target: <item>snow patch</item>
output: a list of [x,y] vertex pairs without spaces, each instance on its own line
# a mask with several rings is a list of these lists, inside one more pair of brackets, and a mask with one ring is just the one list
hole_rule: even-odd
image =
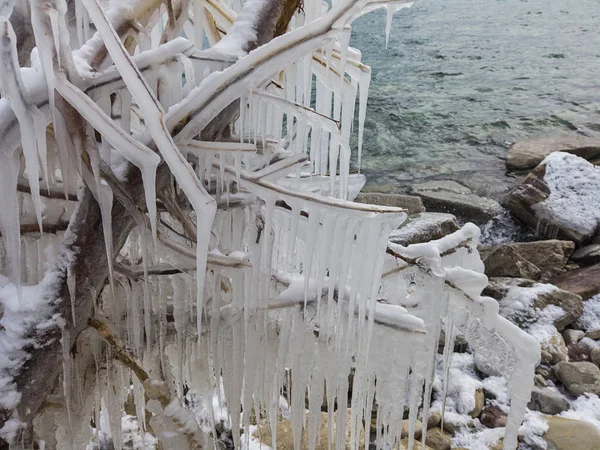
[[584,330],[588,331],[593,330],[600,329],[600,293],[599,295],[594,296],[583,302],[583,313],[578,320],[576,324]]
[[595,426],[600,430],[600,399],[596,394],[586,393],[571,402],[571,408],[559,415],[562,417],[589,422]]
[[541,219],[546,219],[555,224],[567,227],[585,235],[592,235],[596,230],[600,221],[600,174],[600,170],[584,159],[568,153],[554,152],[547,156],[542,162],[546,168],[544,180],[550,189],[550,195],[545,201],[535,204],[533,208]]

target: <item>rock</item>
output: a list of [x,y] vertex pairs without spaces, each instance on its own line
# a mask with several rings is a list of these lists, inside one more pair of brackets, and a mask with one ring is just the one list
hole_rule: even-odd
[[426,208],[431,211],[451,213],[468,219],[477,222],[485,222],[501,213],[502,209],[499,203],[494,200],[477,196],[468,188],[454,181],[431,181],[426,183],[416,184],[411,187],[411,193],[421,197]]
[[441,420],[441,413],[439,410],[435,410],[431,412],[430,412],[428,417],[427,424],[427,429],[431,429],[436,427],[440,424]]
[[558,378],[569,392],[577,396],[581,395],[585,393],[590,393],[600,395],[600,368],[591,362],[561,362],[556,365],[554,369]]
[[584,353],[589,356],[594,348],[596,348],[600,346],[599,344],[595,342],[595,340],[590,338],[586,336],[577,344],[578,348]]
[[600,329],[596,329],[594,330],[590,330],[585,333],[585,337],[594,340],[600,340]]
[[406,209],[409,215],[418,214],[425,211],[421,197],[402,194],[395,194],[372,192],[360,192],[353,201],[360,203],[371,204],[385,206],[398,207]]
[[441,213],[432,213],[426,212],[415,216],[409,217],[408,221],[400,228],[392,232],[389,238],[392,242],[405,246],[411,244],[427,242],[439,239],[458,230],[460,228],[455,216],[451,214]]
[[600,441],[600,430],[591,423],[578,420],[569,419],[556,416],[543,416],[549,426],[548,430],[543,437],[548,444],[548,449],[563,450],[598,450]]
[[425,442],[426,444],[435,450],[451,450],[451,436],[447,433],[443,431],[439,428],[431,428],[433,429],[427,430]]
[[546,156],[553,152],[561,151],[575,154],[589,160],[594,160],[600,157],[600,140],[582,136],[575,135],[573,136],[560,136],[545,138],[537,138],[516,142],[509,149],[506,161],[506,165],[509,170],[524,170],[533,168],[539,164]]
[[474,408],[469,414],[471,417],[476,418],[480,415],[484,407],[485,403],[485,397],[483,389],[477,389],[475,392],[475,406]]
[[[483,295],[496,299],[500,305],[500,313],[517,324],[530,323],[538,319],[541,311],[550,305],[558,306],[563,309],[564,313],[555,319],[554,324],[559,331],[575,321],[582,315],[583,311],[581,296],[557,288],[551,285],[538,283],[530,280],[517,278],[501,278],[490,278],[488,286],[483,290]],[[520,311],[517,317],[512,317],[514,299],[532,299],[531,307],[524,311]]]
[[589,267],[573,270],[553,278],[548,282],[564,290],[580,295],[583,300],[585,300],[599,293],[600,293],[600,263]]
[[557,331],[552,330],[548,330],[549,336],[540,343],[542,350],[542,363],[553,365],[566,360],[568,355],[567,348],[561,334]]
[[540,375],[546,380],[548,380],[554,383],[558,382],[556,375],[552,369],[552,367],[542,364],[541,364],[537,366],[535,370],[536,374]]
[[589,354],[587,353],[580,347],[576,344],[571,344],[567,346],[567,350],[568,360],[571,362],[580,362],[589,360]]
[[556,415],[564,411],[568,410],[570,406],[568,400],[561,394],[549,388],[544,388],[534,387],[531,393],[531,399],[527,406],[532,410],[539,411],[545,414]]
[[586,264],[592,264],[600,262],[600,244],[591,244],[585,246],[578,249],[571,255],[571,259],[577,263]]
[[479,246],[478,250],[483,261],[486,266],[486,273],[489,276],[517,276],[512,274],[519,272],[520,267],[515,267],[515,264],[507,266],[504,270],[504,274],[491,274],[488,266],[497,267],[502,270],[502,264],[506,265],[511,263],[506,258],[495,263],[494,260],[502,256],[504,252],[498,252],[498,250],[512,249],[519,256],[515,260],[520,262],[524,260],[530,263],[536,269],[530,271],[529,276],[525,276],[525,272],[521,270],[523,274],[522,278],[529,278],[534,280],[545,279],[562,273],[567,262],[575,247],[574,243],[570,241],[564,241],[552,239],[552,240],[523,243],[518,243],[504,244],[496,246]]
[[541,272],[535,265],[528,261],[511,245],[502,245],[497,247],[486,255],[482,260],[485,266],[485,274],[491,277],[512,277],[536,280],[540,278]]
[[571,329],[567,329],[562,332],[562,335],[564,339],[567,346],[571,344],[576,344],[585,336],[585,332],[578,330]]
[[546,380],[541,374],[537,373],[536,375],[535,373],[534,380],[535,386],[540,387],[547,387],[548,385]]
[[536,230],[539,235],[549,238],[559,237],[573,241],[580,245],[595,235],[598,228],[598,200],[595,194],[600,184],[600,169],[579,157],[563,153],[553,153],[523,179],[504,199],[502,203],[515,217]]
[[481,413],[479,417],[480,422],[484,425],[489,428],[494,428],[505,427],[507,422],[507,415],[503,412],[496,406],[487,406]]
[[[402,425],[401,438],[408,438],[409,436],[409,425],[410,421],[406,419],[402,421]],[[415,439],[419,439],[421,437],[422,433],[422,422],[418,420],[415,421],[415,426],[414,437]]]
[[598,366],[600,366],[600,348],[596,348],[592,350],[590,354],[590,361]]

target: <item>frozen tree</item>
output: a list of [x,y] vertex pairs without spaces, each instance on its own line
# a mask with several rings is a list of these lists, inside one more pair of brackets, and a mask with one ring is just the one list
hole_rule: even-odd
[[[99,445],[109,431],[115,448],[121,448],[124,404],[132,405],[138,424],[160,448],[204,448],[212,445],[183,401],[188,389],[209,399],[222,387],[237,448],[248,430],[252,411],[275,427],[282,391],[290,401],[293,432],[297,441],[306,426],[310,448],[315,448],[323,403],[337,424],[328,431],[335,448],[345,448],[346,408],[337,409],[352,388],[350,431],[352,449],[358,447],[360,429],[376,414],[379,447],[399,442],[404,408],[409,409],[411,448],[416,417],[427,417],[439,335],[445,330],[444,368],[449,368],[454,338],[459,334],[507,379],[512,402],[504,445],[513,449],[532,384],[540,347],[528,335],[498,316],[498,303],[480,295],[487,282],[476,248],[479,230],[471,224],[439,241],[405,247],[388,243],[388,234],[406,220],[405,210],[351,202],[364,183],[364,176],[350,173],[351,160],[359,166],[371,68],[361,63],[361,52],[349,46],[351,23],[357,17],[380,7],[388,10],[387,34],[394,12],[411,4],[403,0],[337,0],[331,5],[320,0],[78,0],[34,0],[18,4],[3,0],[0,9],[0,88],[0,224],[3,274],[0,278],[0,447],[62,449]],[[351,133],[357,133],[357,149],[350,146]]]

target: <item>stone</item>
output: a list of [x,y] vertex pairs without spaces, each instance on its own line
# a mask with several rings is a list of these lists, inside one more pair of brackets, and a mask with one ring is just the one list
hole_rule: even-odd
[[540,387],[547,387],[548,385],[547,381],[546,380],[541,374],[537,373],[534,376],[534,380],[535,386]]
[[411,187],[411,193],[420,197],[427,209],[436,212],[442,212],[451,213],[475,222],[486,222],[502,212],[502,208],[499,203],[494,200],[476,195],[468,188],[454,181],[432,181],[419,184],[416,184]]
[[481,413],[484,407],[485,403],[485,397],[483,389],[477,389],[475,392],[475,406],[473,410],[469,412],[469,415],[474,418],[478,418]]
[[[540,343],[542,351],[542,363],[553,365],[567,360],[568,351],[562,336],[558,331],[552,330],[548,330],[549,335]],[[549,360],[548,358],[545,354],[549,355]]]
[[584,351],[581,347],[573,343],[574,344],[567,345],[567,349],[568,361],[573,362],[589,361],[589,354]]
[[438,427],[427,430],[425,442],[426,444],[435,450],[451,450],[451,436],[439,428]]
[[[409,425],[410,421],[406,419],[402,421],[402,425],[401,438],[408,438],[409,436]],[[418,439],[421,437],[422,433],[422,423],[420,420],[416,420],[415,423],[414,439]]]
[[[594,212],[596,207],[593,193],[600,182],[600,169],[580,158],[563,153],[555,153],[526,176],[509,192],[502,202],[503,206],[509,210],[514,217],[535,230],[537,234],[545,238],[559,238],[573,241],[578,245],[582,245],[596,234],[599,224]],[[545,175],[547,171],[552,174],[550,178]]]
[[582,340],[578,342],[577,347],[584,353],[589,356],[594,348],[596,348],[600,346],[595,340],[591,338],[586,335]]
[[528,311],[522,313],[519,318],[515,318],[507,317],[519,325],[526,323],[530,323],[538,319],[541,311],[550,305],[558,306],[565,312],[555,319],[554,324],[559,331],[563,330],[567,326],[574,322],[582,315],[583,311],[582,301],[580,296],[564,290],[525,279],[500,277],[498,278],[490,278],[488,286],[483,290],[483,295],[491,297],[497,300],[500,305],[500,311],[502,314],[503,302],[510,296],[518,295],[519,297],[526,298],[534,296],[532,303],[532,308]]
[[571,344],[576,344],[582,339],[585,337],[585,332],[578,330],[571,329],[567,329],[562,332],[562,335],[564,339],[567,346]]
[[436,427],[440,424],[441,420],[441,413],[439,410],[435,410],[431,412],[430,412],[428,417],[427,424],[427,429],[431,429]]
[[482,355],[478,352],[474,352],[473,356],[475,367],[482,373],[488,376],[503,376],[502,372],[499,370]]
[[536,367],[535,372],[546,380],[550,380],[553,384],[558,382],[558,378],[557,378],[555,373],[552,368],[553,367],[543,364],[541,364]]
[[545,414],[556,415],[564,411],[568,410],[570,406],[568,400],[561,394],[550,388],[544,388],[534,387],[531,393],[531,398],[528,404],[528,408],[532,410],[539,411]]
[[600,366],[600,346],[599,348],[595,348],[591,351],[590,356],[590,361],[598,366]]
[[382,193],[376,192],[360,192],[353,201],[360,203],[403,208],[406,209],[409,215],[418,214],[424,212],[425,208],[420,197],[416,196],[401,194]]
[[527,260],[511,245],[502,245],[497,247],[486,255],[481,257],[485,267],[485,274],[491,277],[512,277],[536,280],[540,278],[541,272],[536,266]]
[[550,283],[564,290],[577,294],[584,300],[585,300],[599,293],[600,293],[600,264],[595,265],[570,271],[549,280]]
[[517,142],[510,146],[506,160],[506,165],[509,170],[524,170],[531,169],[538,165],[548,154],[559,151],[571,153],[582,157],[589,160],[595,160],[600,158],[600,140],[578,135],[570,136],[559,136],[544,138],[535,138]]
[[600,368],[591,362],[560,362],[554,368],[558,378],[569,392],[577,396],[589,393],[600,395]]
[[[408,443],[409,445],[409,439],[407,438],[403,438],[405,439],[401,439],[400,445],[400,450],[409,450]],[[422,448],[422,444],[420,440],[415,440],[413,445],[412,450],[417,450]],[[426,450],[435,450],[433,449],[427,445],[425,445],[424,448]]]
[[571,241],[560,240],[556,239],[548,239],[550,240],[528,242],[507,244],[503,244],[515,248],[521,256],[534,265],[540,270],[542,278],[558,275],[563,272],[568,261],[575,248],[575,244]]
[[591,423],[578,420],[569,419],[557,416],[544,416],[549,428],[543,437],[548,444],[548,449],[563,450],[598,450],[600,441],[600,430]]
[[591,244],[580,248],[573,252],[571,259],[577,263],[586,264],[592,264],[600,262],[600,244]]
[[596,329],[594,330],[590,330],[585,333],[585,337],[594,340],[600,340],[600,329]]
[[487,406],[481,413],[479,417],[480,422],[485,426],[489,428],[494,428],[505,427],[507,422],[507,414],[503,412],[496,406]]
[[393,231],[389,238],[390,241],[404,246],[417,243],[421,243],[439,239],[458,230],[460,228],[455,216],[451,214],[426,212],[415,216],[410,216],[406,223],[402,225],[399,229]]

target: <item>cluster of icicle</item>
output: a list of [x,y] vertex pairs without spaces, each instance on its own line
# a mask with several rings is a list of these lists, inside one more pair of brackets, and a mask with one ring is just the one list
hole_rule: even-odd
[[[449,368],[455,336],[460,334],[507,377],[512,404],[504,445],[514,449],[540,350],[532,339],[499,316],[496,302],[479,296],[487,281],[476,248],[479,229],[469,225],[442,240],[405,248],[388,243],[388,235],[407,219],[402,209],[352,203],[362,177],[350,174],[350,159],[360,162],[370,71],[361,61],[361,52],[348,46],[352,18],[381,6],[388,8],[387,34],[394,11],[411,5],[404,1],[337,0],[330,6],[319,0],[307,0],[290,24],[291,33],[273,42],[273,59],[265,64],[260,48],[246,56],[239,43],[252,38],[252,20],[268,0],[199,0],[181,3],[188,9],[182,38],[165,28],[168,13],[163,6],[134,37],[136,56],[129,57],[108,24],[133,10],[134,3],[114,6],[105,13],[95,0],[76,1],[76,36],[82,48],[71,53],[64,0],[32,0],[32,16],[38,49],[31,68],[18,68],[14,33],[7,19],[11,8],[0,11],[2,62],[0,112],[15,112],[19,130],[0,114],[3,144],[0,152],[0,228],[8,263],[4,270],[15,284],[40,281],[47,250],[56,248],[56,239],[45,234],[37,241],[20,236],[17,184],[28,179],[38,227],[47,219],[39,191],[62,189],[68,199],[84,181],[95,194],[102,211],[107,251],[112,254],[110,213],[114,195],[100,174],[103,163],[125,182],[127,160],[142,171],[150,229],[141,221],[110,270],[111,289],[105,289],[94,308],[115,325],[114,332],[149,375],[149,382],[113,360],[113,351],[90,329],[76,359],[65,348],[63,390],[67,413],[47,408],[34,422],[35,433],[51,448],[83,448],[108,427],[116,449],[121,447],[122,406],[132,399],[141,429],[152,429],[165,448],[188,448],[189,417],[173,402],[162,412],[156,400],[148,400],[148,389],[167,383],[181,400],[185,387],[210,399],[223,383],[236,449],[250,436],[251,411],[270,422],[275,449],[280,395],[288,396],[294,438],[299,443],[306,428],[310,450],[317,444],[324,398],[329,415],[329,444],[335,449],[357,448],[375,415],[379,449],[399,443],[406,408],[409,412],[409,449],[413,446],[416,419],[427,418],[439,336],[445,330],[444,368]],[[231,101],[226,96],[220,103],[204,94],[224,80],[234,80],[244,75],[234,96],[240,107],[233,141],[216,143],[170,136],[168,127],[197,106],[205,107],[194,122],[201,128]],[[189,223],[196,222],[196,243],[176,219],[156,209],[155,176],[162,158],[193,210],[188,216]],[[57,94],[67,100],[90,125],[90,140],[99,132],[98,145],[85,145],[92,172],[74,159],[66,125],[54,102]],[[88,58],[105,45],[114,64],[92,74]],[[354,154],[349,142],[358,115],[358,148]],[[84,354],[95,361],[93,374],[83,364]],[[177,416],[180,429],[164,420],[165,415]],[[352,389],[351,421],[344,406]],[[219,29],[232,32],[221,40]],[[77,282],[69,274],[69,288]],[[20,166],[21,148],[26,165]],[[148,147],[154,141],[158,154]]]

